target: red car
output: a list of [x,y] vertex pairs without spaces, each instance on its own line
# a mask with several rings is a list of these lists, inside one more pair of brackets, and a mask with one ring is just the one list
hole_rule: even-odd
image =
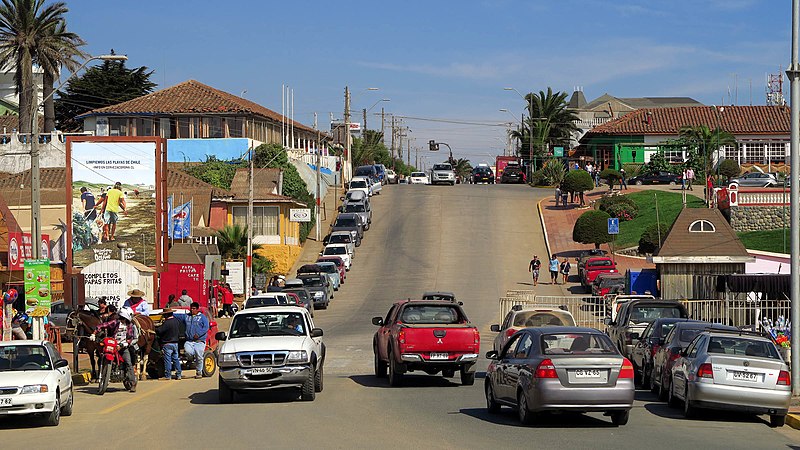
[[385,318],[375,316],[371,323],[380,327],[374,336],[373,344],[375,376],[380,377],[388,376],[390,386],[400,386],[404,372],[422,371],[430,375],[442,373],[444,377],[453,377],[458,369],[462,385],[473,385],[475,378],[474,366],[479,356],[480,336],[478,329],[469,321],[460,305],[449,301],[406,300],[395,303],[390,309]]
[[585,262],[583,267],[579,267],[579,272],[581,275],[581,285],[589,292],[591,292],[592,285],[596,277],[601,273],[616,273],[617,271],[616,265],[612,258],[603,256],[602,256],[588,258]]
[[337,266],[339,272],[341,283],[344,284],[346,277],[346,272],[345,264],[343,259],[337,256],[325,256],[317,259],[316,262],[334,262]]

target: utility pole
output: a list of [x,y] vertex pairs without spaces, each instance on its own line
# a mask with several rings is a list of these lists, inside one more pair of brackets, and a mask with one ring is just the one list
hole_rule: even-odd
[[247,225],[247,251],[245,269],[245,300],[251,295],[252,271],[253,234],[254,212],[254,156],[253,154],[254,150],[251,146],[248,152],[250,160],[248,176],[248,202]]
[[419,168],[419,147],[415,147],[415,167],[418,168]]
[[[800,187],[797,167],[800,160],[800,63],[797,58],[800,51],[800,0],[792,0],[792,29],[791,64],[787,72],[790,81],[791,123],[790,163],[796,168],[790,172],[791,181],[790,190],[790,229],[795,230],[791,235],[790,245],[791,263],[790,297],[791,301],[791,322],[796,331],[791,334],[791,345],[795,351],[800,349],[800,335],[797,331],[800,321],[800,235],[797,231],[800,227]],[[800,395],[800,357],[794,355],[791,359],[791,378],[793,395]]]
[[395,160],[396,156],[395,150],[396,128],[396,123],[394,115],[393,117],[392,115],[391,133],[392,131],[391,142],[391,149],[393,168],[394,169]]
[[31,231],[32,243],[31,241],[33,259],[42,259],[41,248],[40,192],[40,169],[38,133],[38,91],[35,87],[32,97],[32,116],[33,118],[31,126]]
[[320,210],[321,208],[321,151],[320,145],[321,141],[321,134],[319,129],[317,126],[317,112],[314,113],[315,128],[317,131],[317,137],[316,150],[317,154],[316,159],[316,206],[315,210],[316,228],[316,240],[318,243],[321,239]]
[[385,112],[383,106],[381,109],[381,143],[384,143],[385,121],[384,123],[385,116]]
[[362,110],[363,118],[362,137],[363,138],[365,137],[365,133],[367,129],[367,112],[366,108],[363,108]]
[[345,103],[344,107],[345,129],[345,145],[346,161],[342,168],[344,173],[343,179],[343,183],[350,181],[350,175],[352,171],[351,143],[350,122],[350,94],[349,87],[345,86]]
[[409,167],[410,165],[410,158],[411,154],[410,149],[410,143],[411,139],[409,138],[405,141],[407,141],[407,157]]

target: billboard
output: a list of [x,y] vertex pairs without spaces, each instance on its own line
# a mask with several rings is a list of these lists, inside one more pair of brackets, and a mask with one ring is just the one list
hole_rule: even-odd
[[[8,237],[8,258],[7,265],[12,270],[23,270],[24,266],[24,260],[33,258],[32,243],[32,236],[28,233],[9,232]],[[43,259],[50,259],[50,254],[49,235],[45,234],[41,234],[41,254]]]
[[50,262],[47,258],[38,260],[28,260],[24,261],[24,287],[25,293],[26,311],[35,317],[42,317],[46,316],[50,313],[51,301]]
[[68,224],[68,238],[71,243],[68,259],[73,266],[85,267],[95,262],[113,259],[132,260],[148,266],[160,268],[164,261],[161,231],[163,227],[165,209],[164,202],[165,179],[161,173],[166,154],[165,140],[154,137],[70,137],[67,142]]

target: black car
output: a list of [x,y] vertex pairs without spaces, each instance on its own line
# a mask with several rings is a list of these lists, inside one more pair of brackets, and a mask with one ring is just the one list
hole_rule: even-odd
[[486,166],[478,166],[473,169],[472,176],[472,180],[474,184],[480,183],[484,183],[495,184],[495,179],[494,174],[490,167]]
[[525,176],[520,166],[507,166],[504,170],[501,176],[501,183],[505,184],[510,183],[525,183]]
[[355,240],[355,246],[359,247],[364,236],[364,224],[360,215],[355,213],[340,213],[331,225],[330,233],[326,239],[325,245],[326,245],[331,233],[338,231],[350,231]]
[[659,171],[640,175],[630,178],[627,183],[630,184],[640,185],[655,184],[660,184],[675,185],[681,182],[682,178],[682,175],[672,173],[665,171]]
[[652,371],[654,356],[664,342],[664,339],[677,323],[692,320],[685,318],[659,318],[649,324],[645,329],[632,349],[630,358],[634,368],[635,377],[636,383],[644,386],[648,385],[650,375]]

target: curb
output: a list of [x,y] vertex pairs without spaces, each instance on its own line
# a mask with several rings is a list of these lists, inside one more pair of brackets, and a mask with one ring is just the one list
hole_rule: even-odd
[[541,202],[546,199],[542,199],[537,203],[537,207],[541,225],[543,232],[546,247],[547,251],[547,256],[551,255],[549,240],[548,236],[545,222],[542,211]]
[[791,414],[791,413],[786,415],[786,425],[787,425],[795,429],[796,429],[800,430],[800,414]]

